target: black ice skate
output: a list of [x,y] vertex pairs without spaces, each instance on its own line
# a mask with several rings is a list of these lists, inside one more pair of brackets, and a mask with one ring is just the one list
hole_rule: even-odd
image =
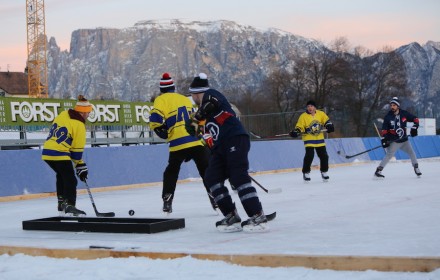
[[173,195],[171,194],[165,194],[163,198],[163,212],[167,214],[173,213],[172,212],[172,201]]
[[310,173],[303,173],[303,178],[305,182],[309,182],[311,180],[310,175]]
[[66,201],[64,202],[63,202],[61,206],[64,211],[64,216],[73,217],[82,217],[86,216],[86,214],[85,212],[81,210],[76,208],[75,206],[70,204]]
[[420,177],[422,174],[419,168],[418,169],[418,164],[415,164],[414,167],[414,171],[417,176]]
[[327,182],[329,180],[329,176],[328,176],[327,172],[321,172],[321,176],[324,182]]
[[380,179],[386,178],[385,177],[382,173],[383,167],[379,166],[376,170],[374,174],[375,178]]
[[62,198],[58,198],[58,203],[57,207],[58,213],[60,217],[64,217],[65,215],[64,209],[63,208],[63,204],[64,200]]
[[242,231],[241,223],[241,219],[238,214],[236,210],[234,210],[234,211],[225,216],[225,218],[220,221],[216,222],[216,228],[221,232],[235,232]]
[[269,231],[266,215],[262,212],[259,213],[251,217],[247,220],[241,223],[241,225],[243,229],[243,231],[248,232],[265,232]]

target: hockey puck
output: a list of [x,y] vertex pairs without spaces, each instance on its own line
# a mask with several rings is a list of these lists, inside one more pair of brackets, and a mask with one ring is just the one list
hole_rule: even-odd
[[129,210],[128,214],[131,216],[133,216],[135,213],[135,211],[133,210]]

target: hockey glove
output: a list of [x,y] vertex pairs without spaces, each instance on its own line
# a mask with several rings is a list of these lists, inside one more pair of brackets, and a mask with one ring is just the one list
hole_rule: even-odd
[[327,121],[325,125],[325,127],[327,131],[327,133],[331,133],[334,132],[334,126],[332,122],[328,121]]
[[88,178],[88,169],[86,164],[84,163],[80,163],[76,165],[76,174],[81,181],[85,182]]
[[413,137],[416,137],[418,134],[418,128],[413,126],[410,131],[410,135]]
[[157,136],[163,139],[167,139],[168,137],[168,130],[166,126],[164,125],[161,126],[156,128],[154,128],[154,132],[155,132]]
[[292,138],[296,138],[300,136],[298,135],[301,135],[301,131],[297,128],[296,129],[289,132],[289,134]]
[[195,119],[191,118],[185,121],[185,128],[189,135],[190,134],[192,136],[196,136],[198,128],[198,121]]
[[201,142],[202,140],[203,145],[211,149],[213,147],[214,143],[214,141],[212,135],[208,133],[205,134],[204,133],[201,139]]
[[381,141],[382,147],[385,148],[389,147],[390,146],[390,142],[385,138],[382,138]]

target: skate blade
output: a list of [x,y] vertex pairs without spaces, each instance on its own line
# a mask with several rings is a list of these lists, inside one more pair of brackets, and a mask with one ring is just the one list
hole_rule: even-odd
[[323,179],[324,184],[325,183],[329,181],[329,179]]
[[253,225],[251,226],[247,225],[243,227],[243,231],[247,233],[262,233],[270,231],[270,229],[267,223],[262,223],[258,225]]
[[380,181],[386,179],[383,177],[378,177],[373,175],[373,180],[375,180]]
[[217,230],[220,232],[226,233],[239,232],[243,230],[240,223],[236,223],[229,226],[223,225],[217,226]]
[[86,217],[86,215],[84,214],[80,214],[76,215],[72,213],[66,213],[65,212],[64,217]]

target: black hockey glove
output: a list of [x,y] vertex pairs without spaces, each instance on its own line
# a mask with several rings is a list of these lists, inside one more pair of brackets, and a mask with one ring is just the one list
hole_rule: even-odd
[[410,131],[410,135],[413,137],[416,137],[418,134],[418,128],[413,126]]
[[161,126],[156,128],[155,127],[154,131],[158,137],[162,138],[163,139],[167,139],[168,137],[168,130],[166,126],[164,125]]
[[81,181],[85,182],[88,178],[88,169],[86,164],[85,163],[81,163],[76,165],[76,174]]
[[325,123],[325,127],[327,131],[327,133],[331,133],[334,132],[334,126],[332,122],[328,121]]
[[296,129],[289,132],[289,134],[292,138],[296,138],[300,136],[298,135],[301,135],[301,133],[300,129],[296,128]]
[[215,97],[211,95],[209,95],[206,101],[203,102],[198,110],[195,115],[195,119],[200,120],[198,121],[205,119],[210,116],[216,111],[220,108],[220,101]]
[[191,118],[185,121],[185,128],[189,135],[190,134],[192,136],[196,136],[198,128],[198,121],[195,119]]
[[382,147],[385,148],[389,147],[390,146],[390,142],[385,138],[382,138],[381,141]]

